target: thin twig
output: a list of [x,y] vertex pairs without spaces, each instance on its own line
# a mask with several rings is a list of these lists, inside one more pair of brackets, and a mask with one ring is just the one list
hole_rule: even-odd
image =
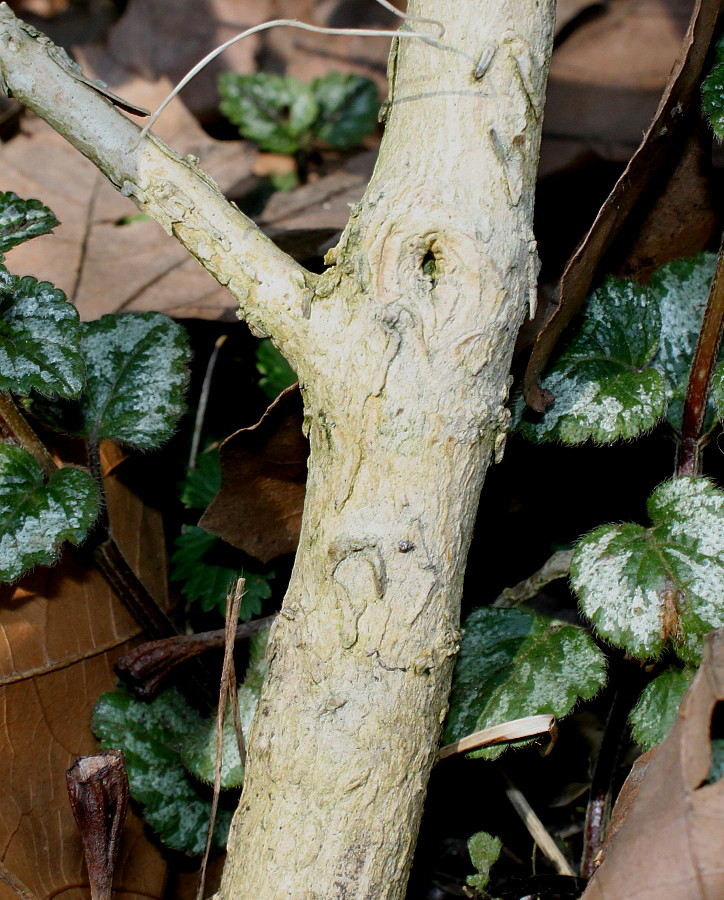
[[548,584],[569,574],[573,550],[563,550],[555,553],[545,562],[543,566],[527,578],[510,588],[505,588],[491,605],[497,608],[511,608],[537,596]]
[[208,361],[203,381],[196,413],[194,428],[188,464],[188,470],[195,470],[200,443],[203,424],[207,408],[213,374],[220,350],[229,335],[224,334],[218,337]]
[[[220,793],[223,743],[223,729],[227,706],[230,701],[237,709],[237,714],[234,721],[236,726],[238,720],[238,702],[236,698],[236,679],[234,663],[234,649],[236,628],[241,604],[244,594],[245,578],[239,577],[233,588],[227,595],[225,638],[225,647],[217,711],[216,732],[216,761],[212,803],[207,837],[197,887],[196,900],[202,900],[205,886],[207,865],[211,849]],[[243,736],[239,722],[237,729],[240,757],[243,765],[245,757],[245,750]]]
[[46,478],[50,478],[56,471],[58,467],[44,444],[39,438],[15,402],[11,393],[4,391],[0,391],[0,440],[21,447],[33,455],[39,464]]
[[[404,31],[393,31],[381,29],[360,29],[338,28],[317,26],[290,19],[277,19],[254,26],[235,36],[213,50],[202,59],[183,77],[155,111],[141,131],[138,138],[138,146],[142,142],[165,108],[190,81],[207,65],[232,45],[251,35],[276,27],[285,26],[321,34],[349,36],[357,37],[364,36],[374,37],[415,38],[437,45],[430,35],[422,32]],[[444,36],[445,26],[438,20],[410,16],[401,13],[390,4],[382,1],[382,5],[404,19],[431,24],[437,27],[439,39]]]
[[558,846],[522,793],[514,784],[501,768],[501,773],[505,782],[505,791],[508,798],[535,842],[544,854],[554,866],[560,875],[575,877],[575,873]]
[[701,452],[705,442],[704,431],[709,390],[721,343],[724,326],[724,240],[719,252],[718,261],[692,363],[683,410],[682,427],[677,456],[677,475],[697,475],[701,473]]
[[39,900],[23,882],[7,869],[3,862],[0,859],[0,881],[8,885],[17,895],[22,900]]

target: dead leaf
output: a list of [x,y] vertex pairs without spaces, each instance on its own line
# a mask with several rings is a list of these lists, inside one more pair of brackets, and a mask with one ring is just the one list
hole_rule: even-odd
[[634,776],[633,786],[620,802],[631,806],[625,819],[605,849],[603,862],[593,877],[581,900],[701,900],[719,900],[724,894],[724,779],[708,784],[711,759],[712,718],[719,704],[724,703],[724,629],[718,629],[707,638],[703,663],[681,704],[676,721],[663,742],[647,761],[646,772]]
[[[137,220],[137,207],[115,190],[91,164],[36,116],[25,118],[22,133],[0,148],[0,188],[27,198],[36,197],[55,212],[61,223],[52,235],[39,237],[14,249],[7,263],[15,274],[30,274],[65,291],[86,321],[110,312],[157,310],[176,317],[235,320],[236,304],[228,291],[217,283],[179,244],[170,240],[157,223],[147,219]],[[194,155],[224,191],[233,192],[234,185],[249,175],[256,152],[243,141],[220,142],[209,138],[179,100],[159,122],[158,134],[180,152]],[[152,108],[171,88],[170,82],[149,84],[139,79],[122,82],[113,79],[105,56],[88,50],[88,77],[102,77],[123,97]]]
[[[97,744],[90,730],[91,709],[99,696],[115,684],[113,665],[140,631],[136,624],[96,571],[86,566],[78,553],[70,550],[54,568],[39,568],[13,586],[0,586],[0,634],[4,651],[0,657],[0,726],[2,730],[3,764],[0,768],[0,857],[3,867],[39,899],[62,893],[69,900],[87,900],[87,882],[80,839],[67,798],[64,775],[76,756],[97,752]],[[115,535],[133,567],[155,596],[167,605],[163,529],[159,513],[146,507],[113,475],[107,478],[108,499]],[[130,814],[120,851],[115,884],[117,896],[129,900],[162,897],[167,866],[158,848],[148,840],[143,822]],[[0,900],[18,900],[17,892],[0,876]]]
[[302,432],[303,404],[298,386],[294,385],[281,393],[256,425],[237,431],[220,445],[222,476],[221,489],[199,521],[200,526],[238,548],[264,562],[296,549],[299,537],[304,499],[307,466],[308,442]]
[[720,11],[720,0],[698,0],[675,67],[655,117],[641,144],[602,207],[587,236],[571,258],[562,277],[559,290],[559,304],[538,336],[529,361],[524,381],[526,403],[541,413],[554,398],[540,387],[540,378],[552,351],[565,328],[579,310],[590,288],[602,259],[628,218],[656,177],[677,160],[675,139],[681,136],[683,127],[690,119],[685,113],[690,111],[713,35]]
[[377,151],[365,151],[352,157],[338,170],[287,193],[277,192],[271,198],[258,222],[263,231],[284,250],[298,260],[303,262],[316,255],[324,256],[324,251],[335,243],[349,220],[349,206],[360,201],[371,176],[377,156]]

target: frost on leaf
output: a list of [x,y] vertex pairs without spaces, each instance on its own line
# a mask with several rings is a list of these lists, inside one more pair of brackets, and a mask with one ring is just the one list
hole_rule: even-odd
[[51,404],[33,400],[32,411],[53,427],[74,433],[81,433],[94,443],[104,438],[144,450],[155,449],[172,436],[177,421],[185,409],[184,394],[188,378],[189,346],[184,329],[159,312],[107,315],[81,326],[81,349],[87,364],[87,386],[77,401]]
[[724,139],[724,40],[719,40],[716,49],[716,64],[702,84],[702,105],[705,116],[715,134],[720,140]]
[[0,192],[0,258],[12,247],[22,243],[31,238],[49,233],[59,224],[54,214],[36,199],[23,200],[11,192],[4,193]]
[[674,428],[680,429],[683,407],[691,365],[716,264],[716,255],[708,253],[701,253],[694,257],[672,261],[655,272],[646,288],[651,303],[656,305],[660,311],[661,327],[659,349],[652,364],[666,379],[669,404],[667,416]]
[[675,719],[681,701],[695,674],[695,670],[688,668],[682,669],[670,669],[660,675],[647,685],[630,714],[630,722],[634,739],[645,752],[662,741]]
[[711,388],[711,398],[716,407],[718,418],[724,421],[724,363],[721,363],[714,372]]
[[[560,717],[565,716],[579,699],[588,699],[597,693],[606,681],[605,658],[588,635],[580,628],[557,621],[539,618],[523,611],[514,609],[478,608],[467,618],[455,670],[444,743],[450,743],[478,730],[526,716],[547,713]],[[472,756],[490,758],[498,757],[505,748],[499,746],[472,752]]]
[[602,443],[635,436],[653,427],[666,411],[666,386],[662,375],[650,365],[658,349],[661,324],[658,306],[649,302],[644,288],[633,282],[609,278],[587,301],[580,328],[541,384],[555,395],[555,401],[537,421],[523,419],[518,426],[525,436],[536,442],[556,440],[575,445],[590,440]]
[[0,265],[0,389],[20,394],[28,394],[33,390],[44,396],[74,397],[83,387],[85,368],[79,345],[80,334],[79,317],[76,310],[67,300],[64,293],[47,282],[39,282],[31,277],[15,277]]
[[33,456],[21,448],[0,443],[0,581],[11,582],[36,565],[55,562],[61,543],[67,540],[75,544],[82,542],[98,513],[98,492],[94,479],[82,470],[70,468],[59,469],[46,484],[41,468]]
[[704,635],[724,622],[724,494],[704,478],[680,477],[660,485],[649,499],[648,510],[653,526],[647,529],[634,523],[601,526],[581,539],[572,558],[571,579],[583,612],[594,624],[600,636],[640,658],[655,657],[670,645],[684,662],[695,665],[700,662]]
[[[144,818],[168,847],[194,855],[203,853],[209,823],[212,791],[201,782],[213,782],[216,756],[215,735],[215,715],[205,718],[188,704],[177,690],[172,688],[160,693],[151,703],[134,700],[122,685],[99,699],[94,710],[93,729],[103,748],[116,747],[124,751],[132,797],[143,806]],[[239,689],[239,706],[245,735],[256,706],[263,676],[263,657],[268,631],[255,637],[246,678]],[[222,744],[222,788],[239,787],[243,779],[243,765],[239,756],[231,715],[227,713]],[[216,850],[225,846],[232,813],[222,805],[217,813],[213,844]]]
[[467,877],[467,884],[478,891],[483,891],[489,881],[490,870],[499,857],[502,847],[502,843],[500,839],[486,832],[478,832],[471,837],[467,843],[469,853],[472,863],[478,871],[478,874]]
[[171,579],[182,583],[181,590],[189,603],[199,602],[205,612],[216,608],[223,616],[226,606],[226,597],[230,586],[242,575],[246,580],[245,591],[240,610],[240,620],[245,621],[261,612],[261,601],[272,596],[269,581],[275,577],[275,572],[259,573],[249,572],[244,563],[247,556],[198,526],[187,526],[175,542],[176,549],[171,558]]

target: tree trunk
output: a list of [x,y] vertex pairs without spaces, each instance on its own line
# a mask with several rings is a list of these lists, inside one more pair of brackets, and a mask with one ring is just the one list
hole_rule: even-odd
[[[494,448],[504,442],[510,359],[516,334],[536,282],[537,264],[531,222],[543,92],[553,21],[553,4],[528,1],[473,0],[450,5],[423,0],[410,4],[410,14],[444,19],[444,48],[401,39],[391,65],[392,102],[375,174],[312,298],[309,309],[311,332],[319,336],[319,353],[300,367],[311,450],[303,530],[292,580],[270,644],[270,670],[253,729],[244,792],[232,828],[221,894],[224,899],[255,897],[267,899],[403,898],[430,770],[435,757],[459,635],[459,608],[465,563],[482,482]],[[496,50],[484,74],[476,80],[474,71],[487,46]]]
[[493,454],[502,452],[508,420],[509,365],[516,333],[535,287],[537,261],[532,232],[532,209],[545,80],[550,56],[555,9],[553,0],[409,0],[409,14],[443,20],[446,30],[441,40],[396,39],[391,60],[386,130],[374,176],[323,276],[311,275],[275,248],[195,168],[152,137],[137,145],[139,128],[60,64],[42,37],[18,23],[4,4],[0,8],[0,75],[11,93],[33,108],[97,164],[142,210],[163,223],[238,298],[244,318],[270,334],[300,375],[311,445],[308,489],[301,540],[291,584],[269,646],[270,669],[252,732],[244,791],[232,828],[221,898],[398,900],[403,897],[430,770],[434,760],[459,636],[459,607],[465,562],[483,477]]

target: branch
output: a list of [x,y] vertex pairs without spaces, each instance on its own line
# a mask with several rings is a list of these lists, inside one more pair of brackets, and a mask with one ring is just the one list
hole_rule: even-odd
[[260,331],[271,335],[295,369],[313,349],[307,345],[309,326],[305,314],[316,278],[272,243],[247,217],[225,199],[214,182],[197,166],[194,158],[181,158],[152,134],[139,142],[140,128],[124,115],[104,91],[104,86],[89,82],[63,52],[46,37],[16,18],[6,3],[0,3],[0,88],[35,112],[95,164],[106,177],[143,212],[160,223],[165,230],[176,237],[197,260],[238,299],[243,317]]

